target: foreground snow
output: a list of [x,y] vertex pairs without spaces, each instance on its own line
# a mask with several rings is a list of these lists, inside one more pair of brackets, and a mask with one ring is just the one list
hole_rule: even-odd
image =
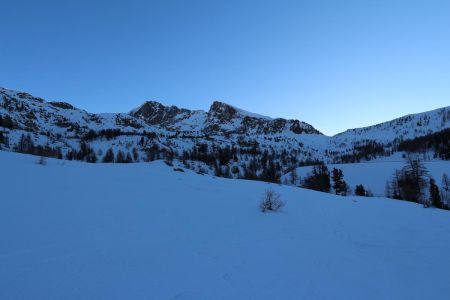
[[257,209],[260,197],[269,184],[239,180],[229,180],[197,175],[189,171],[177,172],[161,163],[121,165],[90,164],[49,160],[47,166],[37,165],[35,157],[0,151],[0,237],[0,299],[448,299],[450,292],[450,214],[446,211],[423,208],[415,204],[378,198],[339,197],[296,188],[271,185],[284,199],[286,206],[282,213],[262,214]]

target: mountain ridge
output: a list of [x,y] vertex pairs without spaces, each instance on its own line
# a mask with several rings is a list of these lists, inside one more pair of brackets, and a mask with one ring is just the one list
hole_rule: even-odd
[[[114,153],[134,153],[134,161],[144,161],[161,158],[183,157],[211,164],[225,151],[228,158],[220,164],[234,170],[239,177],[252,160],[274,163],[279,172],[284,172],[300,164],[309,164],[319,161],[339,163],[373,159],[380,156],[389,156],[399,151],[402,142],[440,132],[450,127],[450,106],[417,114],[408,115],[386,122],[362,128],[351,129],[333,136],[324,135],[310,124],[294,119],[273,118],[251,113],[220,101],[214,101],[208,111],[180,108],[174,105],[166,106],[156,101],[148,101],[127,113],[106,113],[94,114],[75,107],[70,103],[59,101],[47,101],[26,93],[0,88],[0,147],[5,150],[23,152],[32,151],[23,148],[23,135],[31,135],[29,139],[33,145],[46,149],[57,149],[59,157],[86,159],[86,154],[72,154],[89,149],[100,161],[108,149],[112,149]],[[255,170],[259,174],[264,170]]]
[[[200,113],[212,113],[210,112],[218,109],[215,107],[227,107],[243,113],[247,116],[272,120],[280,119],[298,121],[309,124],[298,119],[292,119],[281,117],[277,117],[267,116],[256,113],[250,112],[220,100],[214,100],[208,110],[198,109],[193,109],[177,106],[179,105],[167,105],[158,100],[145,100],[142,104],[135,108],[134,108],[127,112],[110,112],[90,113],[95,115],[118,114],[128,114],[133,116],[138,111],[147,105],[157,106],[163,109],[173,109],[181,112]],[[396,118],[371,125],[352,128],[347,129],[333,135],[326,135],[317,130],[324,135],[331,138],[343,135],[352,132],[364,131],[381,126],[381,125],[391,123],[397,123],[398,121],[419,116],[442,111],[446,113],[450,110],[450,106],[445,106],[421,112],[407,114]],[[0,86],[0,93],[11,92],[20,95],[25,99],[30,99],[41,102],[43,101],[51,105],[65,109],[74,109],[88,112],[87,110],[74,106],[68,102],[62,101],[46,101],[44,98],[36,97],[24,91],[17,91],[9,89]]]

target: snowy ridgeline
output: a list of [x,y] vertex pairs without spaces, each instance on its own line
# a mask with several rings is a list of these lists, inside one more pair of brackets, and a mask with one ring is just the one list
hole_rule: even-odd
[[[381,198],[341,197],[297,188],[243,180],[235,180],[202,176],[189,171],[177,172],[160,161],[137,164],[90,164],[49,159],[38,165],[37,157],[0,151],[0,237],[0,299],[448,299],[450,292],[448,277],[450,270],[450,216],[448,211],[424,208],[416,204]],[[263,192],[270,187],[278,193],[286,204],[280,213],[261,213],[258,208]]]
[[[237,161],[248,164],[248,156],[260,160],[262,153],[267,152],[275,158],[276,163],[280,163],[283,170],[291,169],[300,162],[309,162],[317,160],[328,162],[347,162],[364,161],[405,151],[415,151],[422,152],[429,150],[442,159],[450,159],[450,150],[446,143],[437,143],[432,145],[431,149],[423,149],[422,144],[429,145],[429,141],[404,144],[405,140],[437,134],[431,140],[448,140],[450,124],[450,106],[418,114],[405,116],[391,121],[368,127],[350,130],[332,137],[325,136],[311,125],[299,120],[289,120],[281,118],[271,118],[244,111],[222,102],[214,101],[208,111],[192,110],[170,106],[166,106],[154,101],[149,101],[128,113],[92,114],[64,102],[48,102],[25,93],[0,88],[0,149],[29,153],[45,153],[49,156],[73,157],[72,152],[77,152],[85,146],[89,148],[89,155],[82,154],[77,160],[91,160],[94,152],[97,162],[101,162],[107,150],[111,149],[115,152],[136,153],[136,160],[148,160],[149,152],[157,150],[161,156],[169,153],[181,157],[184,151],[195,152],[200,145],[207,145],[210,155],[213,148],[216,156],[220,149],[233,148],[238,150]],[[22,135],[29,135],[34,146],[47,147],[50,149],[30,149],[22,145]],[[227,163],[229,167],[233,167],[232,163]]]

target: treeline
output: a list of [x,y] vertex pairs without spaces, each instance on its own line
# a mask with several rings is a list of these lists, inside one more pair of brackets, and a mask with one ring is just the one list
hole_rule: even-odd
[[90,146],[89,144],[82,140],[79,145],[79,150],[71,150],[66,153],[65,159],[70,160],[76,160],[83,161],[91,163],[95,163],[98,161],[97,156],[95,152]]
[[82,136],[81,140],[87,141],[91,141],[100,138],[106,138],[104,139],[110,140],[116,138],[120,136],[131,136],[142,135],[142,138],[146,137],[150,139],[152,139],[156,138],[156,133],[152,132],[148,132],[144,131],[143,133],[131,132],[127,132],[123,131],[120,129],[103,129],[98,131],[90,130]]
[[354,145],[351,151],[347,154],[343,154],[339,155],[337,151],[328,153],[336,157],[333,160],[334,163],[358,163],[362,160],[368,161],[376,158],[390,155],[391,151],[387,150],[390,145],[386,145],[379,143],[375,141],[366,141],[366,142]]
[[289,153],[285,150],[278,153],[272,149],[261,150],[256,144],[249,148],[239,148],[232,146],[217,147],[216,145],[209,146],[207,143],[199,143],[188,150],[184,150],[180,156],[175,153],[174,157],[186,164],[187,161],[196,161],[204,163],[213,170],[215,176],[222,177],[229,177],[253,180],[258,180],[276,183],[280,183],[283,169],[281,164],[288,166],[297,163],[296,153]]
[[15,148],[15,151],[22,153],[30,154],[35,155],[47,157],[51,157],[61,159],[63,158],[63,156],[60,148],[55,148],[48,146],[34,145],[33,141],[30,134],[24,135],[26,134],[22,134],[20,139]]
[[413,153],[426,152],[432,150],[435,154],[435,158],[439,158],[443,160],[450,160],[450,129],[445,129],[445,130],[424,136],[413,139],[406,140],[399,143],[398,148],[397,146],[398,151],[401,151]]
[[136,148],[133,148],[132,153],[134,154],[130,154],[130,152],[125,153],[121,150],[118,150],[116,155],[114,152],[110,147],[106,152],[102,160],[103,163],[130,163],[139,161],[139,156],[138,152]]

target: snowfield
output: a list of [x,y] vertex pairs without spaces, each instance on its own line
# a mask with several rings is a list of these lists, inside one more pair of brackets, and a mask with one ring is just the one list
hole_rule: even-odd
[[[340,197],[297,188],[250,181],[215,178],[196,174],[190,171],[177,172],[162,162],[131,164],[91,164],[49,159],[46,166],[36,164],[38,157],[0,151],[0,299],[450,299],[450,215],[448,211],[424,208],[416,204],[380,198]],[[263,192],[270,187],[280,194],[286,203],[282,212],[265,214],[259,212],[258,205]]]

